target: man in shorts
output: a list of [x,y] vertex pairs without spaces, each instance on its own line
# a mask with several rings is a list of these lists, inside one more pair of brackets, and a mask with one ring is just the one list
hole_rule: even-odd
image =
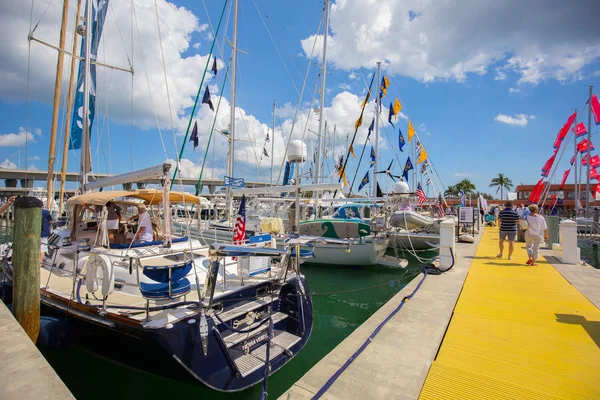
[[505,205],[504,209],[499,213],[498,218],[500,222],[499,240],[499,248],[500,252],[497,256],[498,258],[502,258],[504,249],[504,241],[508,240],[509,244],[508,259],[511,260],[514,247],[514,242],[516,237],[518,226],[518,222],[520,218],[517,212],[512,209],[513,205],[509,200]]

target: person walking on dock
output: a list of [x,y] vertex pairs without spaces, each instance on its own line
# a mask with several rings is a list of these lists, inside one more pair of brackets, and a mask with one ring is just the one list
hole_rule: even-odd
[[544,217],[538,214],[538,207],[536,204],[532,204],[528,207],[531,213],[527,218],[528,228],[525,232],[526,249],[529,257],[526,265],[537,266],[536,259],[537,261],[539,248],[542,238],[547,241],[547,225]]
[[508,259],[511,260],[514,249],[514,243],[517,232],[517,225],[519,218],[518,213],[512,209],[513,204],[509,201],[504,204],[505,205],[504,209],[499,213],[498,217],[500,222],[499,239],[499,248],[500,252],[497,256],[498,258],[502,258],[504,249],[504,242],[507,238],[509,243],[508,255]]

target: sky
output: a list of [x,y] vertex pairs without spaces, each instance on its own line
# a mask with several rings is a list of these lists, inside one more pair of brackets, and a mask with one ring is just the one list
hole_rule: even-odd
[[[378,60],[390,83],[381,114],[379,164],[381,171],[393,160],[392,174],[401,175],[408,153],[398,151],[398,128],[406,137],[409,118],[444,186],[452,185],[467,177],[480,191],[495,193],[488,183],[501,172],[516,185],[537,183],[542,165],[553,153],[554,137],[576,107],[582,114],[578,119],[587,122],[588,85],[597,85],[593,92],[600,93],[600,3],[593,0],[575,2],[458,0],[441,2],[430,0],[340,0],[332,2],[327,47],[327,69],[323,117],[327,124],[325,175],[330,175],[336,157],[347,152],[347,136],[351,135]],[[102,63],[127,68],[131,63],[134,74],[98,66],[96,113],[92,135],[93,172],[122,173],[175,159],[180,150],[225,1],[159,0],[111,1],[97,59]],[[236,111],[235,177],[271,182],[270,162],[274,160],[274,179],[281,181],[280,172],[288,137],[305,140],[311,156],[315,153],[319,119],[320,70],[323,44],[323,1],[243,0],[239,6]],[[57,57],[57,51],[27,39],[31,26],[36,26],[33,36],[57,47],[63,2],[46,0],[31,2],[4,0],[0,7],[0,87],[0,169],[47,169]],[[215,109],[224,90],[215,124],[217,131],[229,130],[231,85],[223,80],[231,55],[231,47],[233,19],[231,0],[226,7],[213,54],[218,60],[217,77],[208,71],[201,93],[208,86]],[[198,178],[215,114],[206,104],[200,104],[192,120],[198,123],[200,143],[196,149],[188,142],[181,160],[182,176]],[[205,176],[221,178],[226,174],[227,138],[216,131],[207,154]],[[56,170],[60,170],[71,57],[65,58],[61,88]],[[354,150],[359,157],[376,109],[371,97],[355,142]],[[356,186],[369,167],[368,156],[374,137],[370,139],[361,165],[351,156],[347,169],[350,180],[356,172]],[[71,51],[76,1],[71,1],[65,48]],[[393,127],[388,123],[388,105],[398,97],[403,107]],[[570,165],[572,142],[562,144],[570,148],[557,165],[556,182]],[[79,171],[79,150],[68,154],[68,171]],[[265,144],[269,158],[262,155],[267,133],[275,145]],[[274,100],[277,104],[274,136],[272,131]],[[592,141],[599,127],[593,124]]]

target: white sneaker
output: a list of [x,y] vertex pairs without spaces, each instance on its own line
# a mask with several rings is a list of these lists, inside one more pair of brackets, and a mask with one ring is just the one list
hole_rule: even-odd
[[512,260],[512,257],[510,256],[509,255],[508,260]]

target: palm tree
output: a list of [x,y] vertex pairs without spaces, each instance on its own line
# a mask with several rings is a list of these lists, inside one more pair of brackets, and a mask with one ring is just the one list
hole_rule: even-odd
[[490,187],[497,187],[497,189],[496,193],[500,192],[500,199],[504,198],[503,197],[503,190],[505,187],[508,191],[509,190],[511,189],[513,185],[511,180],[503,174],[499,172],[498,177],[492,179],[491,182]]
[[444,193],[444,197],[450,198],[454,198],[458,197],[459,191],[460,189],[455,185],[451,185],[450,187],[449,185]]
[[468,179],[464,179],[455,185],[459,192],[461,189],[465,194],[474,193],[476,189],[475,185]]

